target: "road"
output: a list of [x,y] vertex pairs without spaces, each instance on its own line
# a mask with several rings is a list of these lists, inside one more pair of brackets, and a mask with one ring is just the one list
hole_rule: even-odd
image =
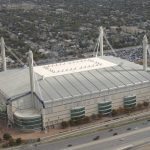
[[121,148],[130,147],[130,150],[134,149],[134,145],[135,147],[143,143],[150,141],[150,127],[147,127],[145,128],[130,132],[131,133],[125,133],[121,135],[112,137],[106,139],[93,142],[92,142],[85,144],[77,146],[70,148],[65,148],[64,150],[95,150],[126,150]]
[[132,149],[135,150],[150,150],[150,142],[143,144]]
[[[57,150],[64,149],[68,147],[68,145],[76,146],[79,145],[93,141],[94,138],[98,136],[100,137],[99,141],[106,139],[110,137],[114,137],[113,134],[116,133],[119,135],[115,136],[116,138],[117,136],[125,133],[129,133],[136,130],[143,129],[147,127],[150,127],[150,120],[145,120],[141,121],[138,121],[134,123],[118,127],[113,129],[111,127],[111,130],[109,129],[101,131],[98,131],[94,133],[80,136],[71,138],[53,142],[46,143],[38,145],[30,145],[23,148],[16,148],[19,150]],[[143,135],[147,136],[147,133]],[[150,137],[150,132],[148,132],[149,134]],[[131,129],[128,129],[129,128]]]

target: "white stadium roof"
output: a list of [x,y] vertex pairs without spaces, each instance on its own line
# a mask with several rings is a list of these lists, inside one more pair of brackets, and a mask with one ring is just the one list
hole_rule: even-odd
[[[78,98],[89,95],[94,94],[99,94],[104,91],[107,91],[119,88],[129,87],[135,85],[146,83],[150,82],[150,76],[149,72],[143,71],[143,66],[118,58],[111,56],[102,56],[104,57],[93,58],[67,62],[63,63],[53,64],[41,66],[34,67],[35,74],[38,84],[35,81],[35,92],[38,97],[45,103],[49,103],[49,102],[53,101]],[[23,69],[19,69],[9,70],[5,72],[0,72],[0,92],[7,98],[13,98],[30,91],[30,87],[29,72],[27,67]],[[75,66],[72,64],[76,64],[76,69],[70,71],[69,68],[73,68]],[[64,71],[57,72],[56,70],[64,70]],[[49,71],[51,69],[55,70],[55,72]],[[86,68],[82,67],[80,66],[86,66]],[[100,63],[97,65],[95,64]]]
[[115,66],[116,64],[113,63],[97,57],[95,57],[91,58],[83,59],[71,61],[59,63],[46,65],[40,66],[34,68],[34,71],[40,75],[46,77],[62,75],[67,74],[78,72],[91,70],[93,69],[97,69],[111,67]]

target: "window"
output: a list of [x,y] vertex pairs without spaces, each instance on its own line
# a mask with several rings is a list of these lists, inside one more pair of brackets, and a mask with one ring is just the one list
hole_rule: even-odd
[[127,96],[129,97],[124,97],[123,102],[124,100],[124,108],[132,108],[136,106],[136,96]]
[[102,102],[98,103],[98,113],[101,113],[102,115],[106,115],[111,113],[112,109],[112,105],[111,101],[104,101],[106,102]]
[[77,119],[81,118],[85,116],[85,107],[77,107],[72,109],[71,110],[71,119]]

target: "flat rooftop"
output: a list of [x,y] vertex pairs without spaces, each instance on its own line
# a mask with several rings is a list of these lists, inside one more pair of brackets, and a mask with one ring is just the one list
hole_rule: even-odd
[[78,72],[86,71],[94,69],[106,68],[116,66],[117,64],[111,62],[98,57],[92,57],[94,58],[90,58],[77,60],[72,61],[64,62],[53,64],[46,65],[34,67],[34,71],[38,74],[44,77],[56,76],[61,75],[73,73]]

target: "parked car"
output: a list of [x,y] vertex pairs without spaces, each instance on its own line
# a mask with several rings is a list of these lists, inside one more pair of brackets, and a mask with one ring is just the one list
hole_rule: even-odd
[[70,144],[66,147],[71,147],[73,145],[71,144]]
[[131,130],[130,126],[128,129],[127,127],[127,130]]
[[109,132],[113,131],[113,129],[110,129]]
[[97,140],[101,137],[99,136],[95,136],[97,137],[93,138],[93,140]]
[[118,135],[117,131],[116,133],[113,134],[113,136]]

